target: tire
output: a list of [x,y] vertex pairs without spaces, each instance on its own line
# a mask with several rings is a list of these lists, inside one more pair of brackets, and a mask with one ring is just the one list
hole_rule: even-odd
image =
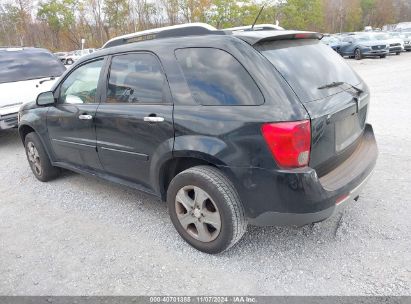
[[397,57],[399,55],[401,55],[401,52],[396,52]]
[[67,59],[66,62],[67,65],[71,65],[75,62],[71,59]]
[[356,49],[354,53],[355,54],[354,58],[357,60],[361,60],[362,58],[362,54],[360,49]]
[[386,55],[380,55],[381,60],[382,59],[386,58]]
[[228,249],[241,239],[247,228],[247,221],[245,215],[244,209],[237,192],[232,184],[226,176],[216,168],[205,166],[198,166],[186,170],[178,174],[171,182],[168,188],[167,195],[167,203],[170,217],[173,224],[177,231],[183,239],[193,247],[203,252],[210,254],[216,254]]
[[52,166],[49,158],[37,134],[33,132],[28,134],[25,138],[25,145],[26,155],[31,169],[36,178],[42,182],[46,182],[51,180],[55,178],[59,175],[61,171],[59,168]]

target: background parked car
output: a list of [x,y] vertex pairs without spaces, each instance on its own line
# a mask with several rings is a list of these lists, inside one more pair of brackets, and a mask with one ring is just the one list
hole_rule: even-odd
[[401,40],[403,43],[404,51],[411,51],[411,46],[410,42],[411,38],[411,33],[409,32],[390,32],[390,36],[393,38],[397,38]]
[[342,56],[354,57],[355,59],[360,60],[365,57],[376,57],[385,58],[389,52],[389,46],[388,42],[379,40],[374,40],[368,35],[348,35],[343,38],[340,47],[339,51]]
[[392,36],[388,33],[375,33],[373,36],[375,40],[385,40],[389,45],[389,53],[394,53],[392,54],[400,55],[404,50],[404,41],[398,37],[394,37]]
[[18,122],[17,115],[20,107],[25,103],[36,100],[37,95],[42,92],[49,90],[56,80],[66,69],[59,59],[47,50],[36,48],[0,48],[0,129],[6,129],[16,127]]
[[63,63],[64,64],[65,64],[67,55],[69,53],[65,52],[57,52],[53,54]]
[[88,48],[90,49],[77,50],[69,53],[66,58],[65,64],[71,65],[72,64],[83,56],[93,53],[96,50],[92,48]]
[[342,41],[341,43],[341,39],[335,36],[324,36],[321,40],[321,42],[329,46],[335,51],[339,53],[340,48]]
[[404,32],[406,33],[402,33],[402,38],[404,41],[404,50],[408,52],[410,52],[411,50],[411,32]]

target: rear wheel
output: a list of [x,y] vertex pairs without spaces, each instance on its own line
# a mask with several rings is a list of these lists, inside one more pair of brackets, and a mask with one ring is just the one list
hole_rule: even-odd
[[60,174],[60,169],[56,167],[52,166],[48,156],[37,134],[33,132],[28,134],[25,138],[25,145],[26,155],[31,169],[36,178],[42,182],[46,182],[55,178]]
[[182,238],[192,246],[201,251],[212,254],[220,253],[234,245],[242,236],[246,230],[247,224],[242,204],[234,187],[225,175],[215,168],[207,166],[197,166],[184,171],[177,175],[170,183],[167,194],[167,201],[170,217],[174,226]]
[[66,64],[70,65],[74,63],[75,62],[71,59],[67,59],[66,62]]
[[396,52],[397,57],[399,55],[401,55],[401,52]]
[[362,58],[362,53],[360,49],[356,49],[354,54],[355,56],[353,57],[357,60],[361,60]]
[[381,55],[380,57],[381,59],[386,58],[386,55]]

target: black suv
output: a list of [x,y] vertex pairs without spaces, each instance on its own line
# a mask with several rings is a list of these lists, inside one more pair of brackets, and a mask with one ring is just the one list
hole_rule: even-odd
[[318,41],[322,37],[316,33],[291,31],[219,31],[195,26],[186,28],[166,30],[141,37],[122,38],[109,47],[82,58],[60,78],[51,91],[39,95],[36,102],[24,106],[19,113],[19,130],[32,171],[39,180],[46,181],[56,177],[62,168],[93,175],[152,194],[166,201],[171,219],[179,234],[192,246],[207,253],[217,253],[229,248],[242,237],[248,225],[303,225],[324,220],[333,214],[336,207],[358,198],[359,190],[371,174],[376,162],[378,152],[372,128],[366,121],[370,97],[368,87],[340,56]]

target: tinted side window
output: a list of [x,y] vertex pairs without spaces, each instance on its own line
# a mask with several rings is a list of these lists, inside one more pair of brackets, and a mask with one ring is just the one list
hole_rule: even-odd
[[103,66],[103,59],[85,64],[79,67],[68,76],[64,81],[61,86],[60,95],[60,103],[80,104],[87,103],[94,103],[96,102],[95,98],[99,79],[102,66]]
[[132,53],[113,57],[111,64],[106,103],[163,103],[163,90],[165,81],[160,64],[154,55],[146,53]]
[[176,57],[182,69],[187,82],[193,96],[197,102],[203,105],[260,105],[264,103],[264,99],[259,89],[254,81],[245,69],[233,56],[226,52],[218,49],[206,48],[188,48],[176,50]]

